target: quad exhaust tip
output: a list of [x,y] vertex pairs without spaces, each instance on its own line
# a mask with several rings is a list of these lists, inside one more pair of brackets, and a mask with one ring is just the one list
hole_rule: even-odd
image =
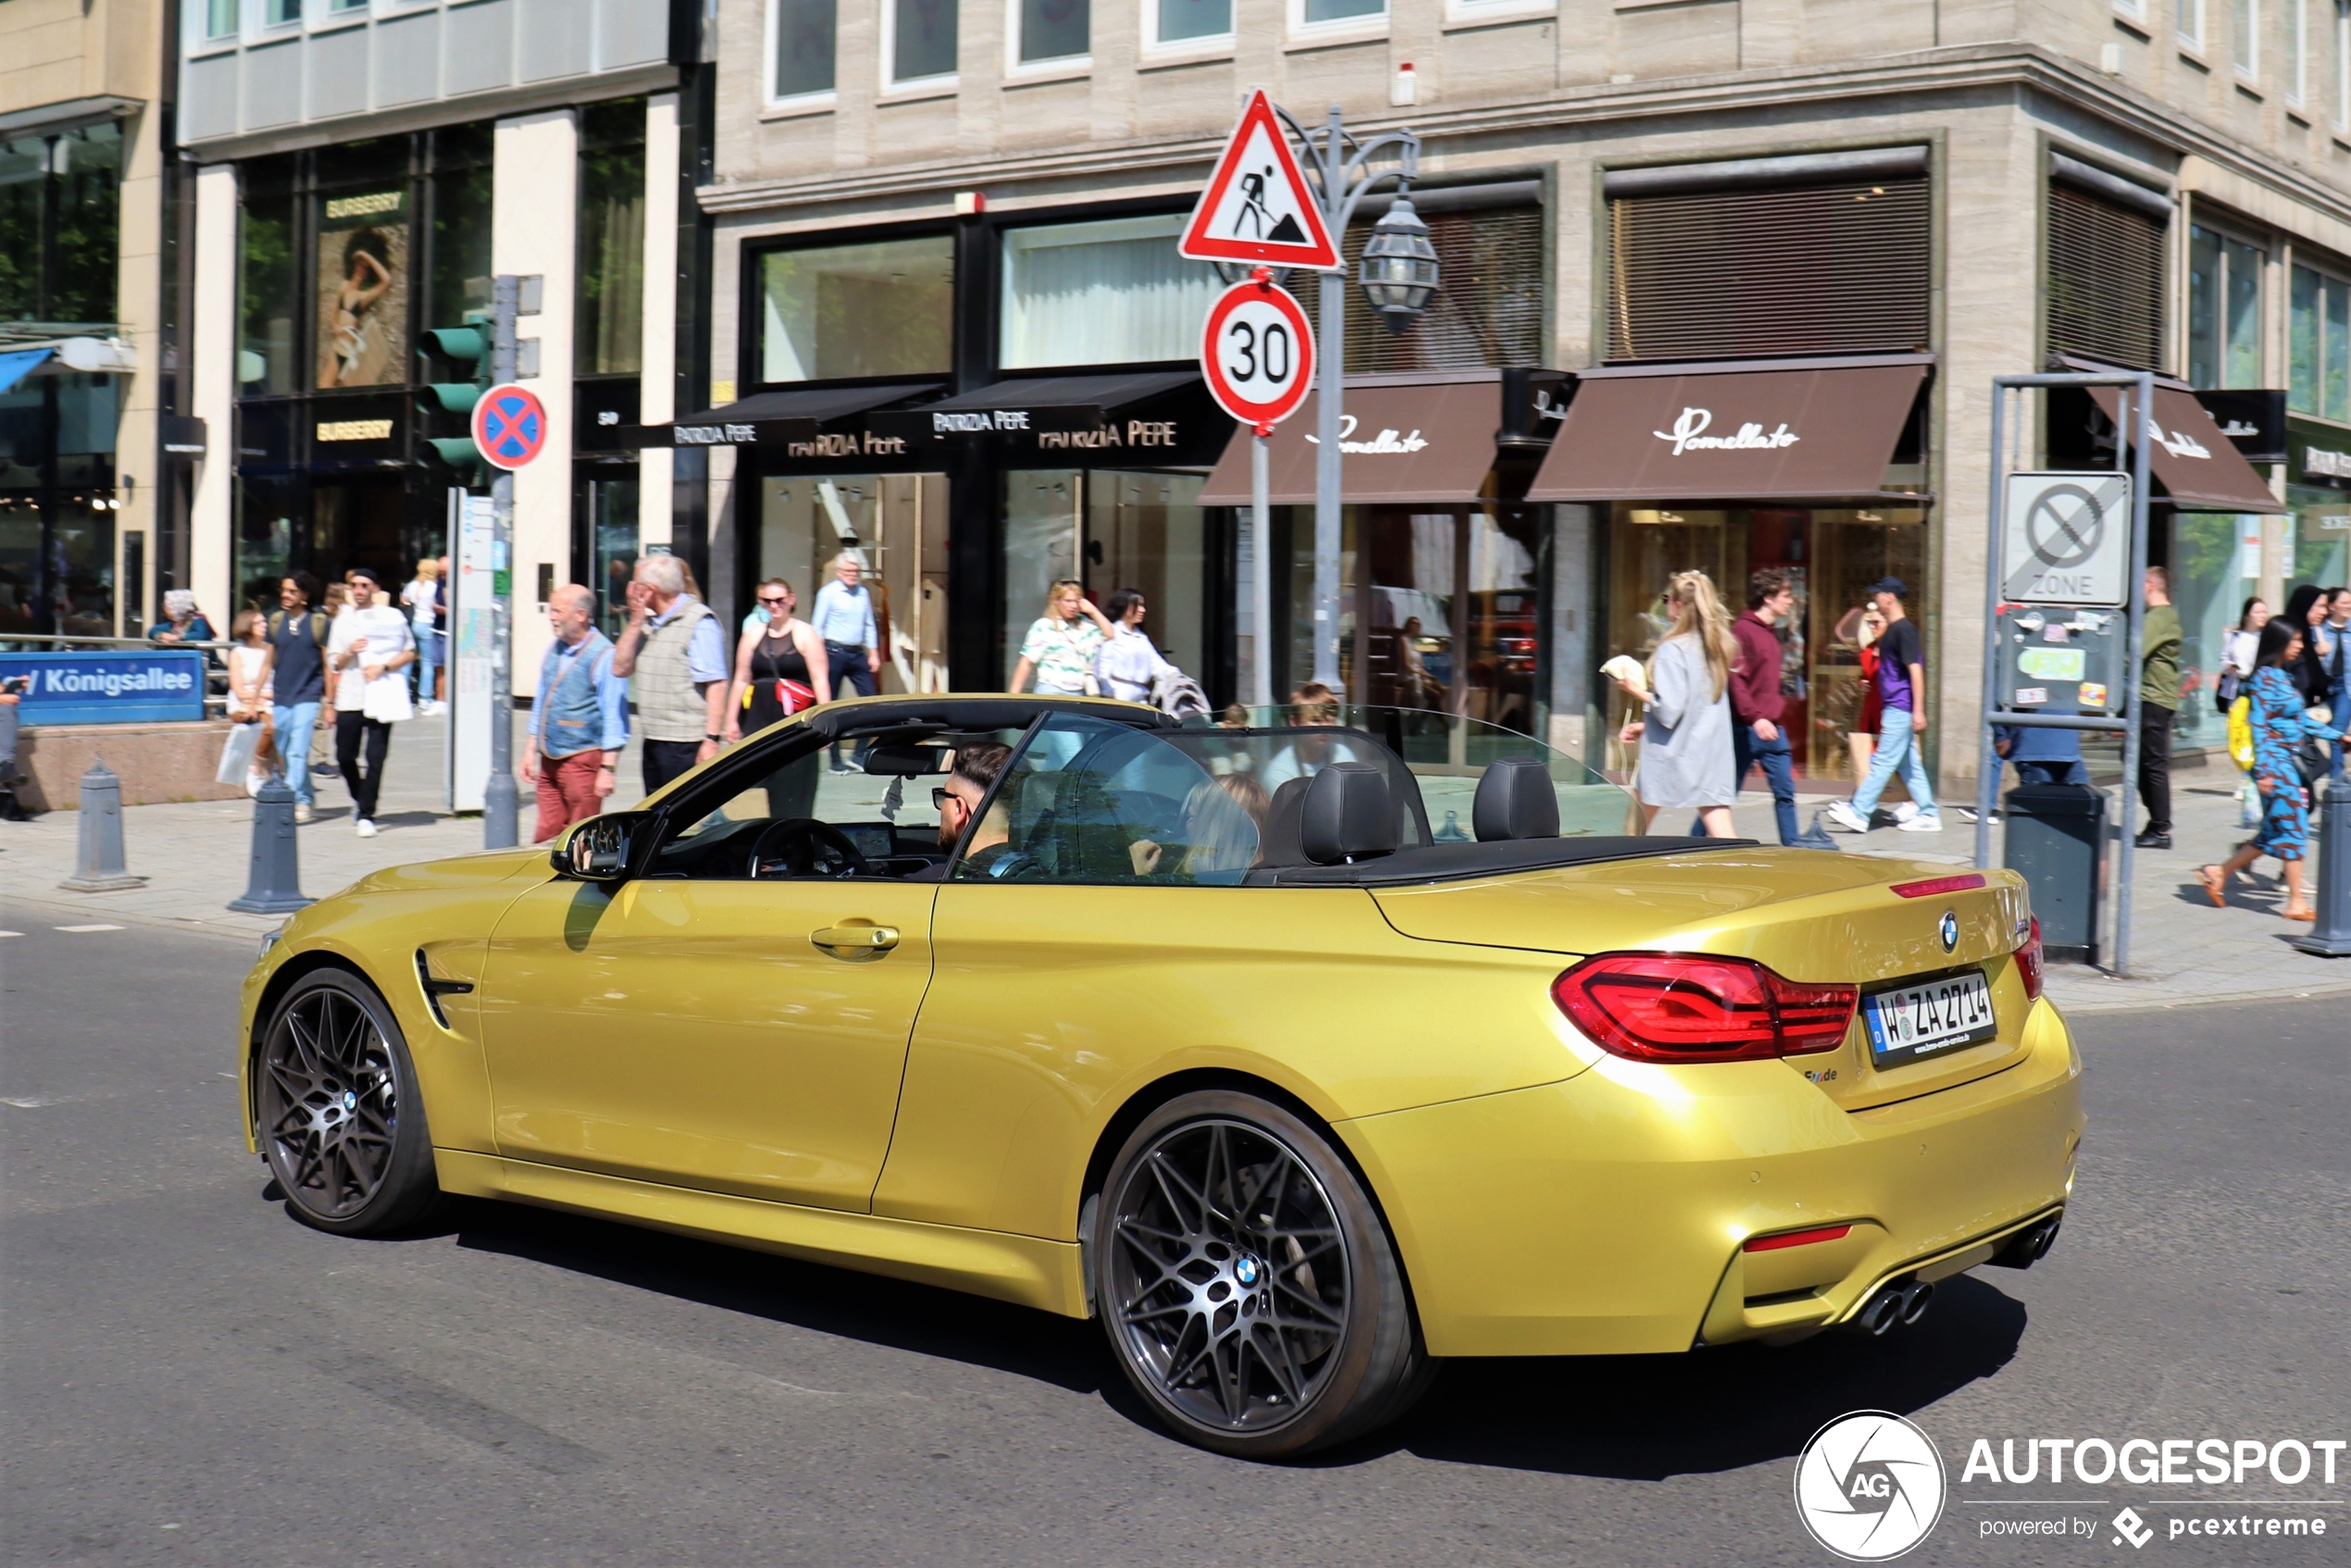
[[2061,1227],[2061,1216],[2053,1216],[2011,1238],[1989,1262],[1994,1265],[2020,1269],[2029,1268],[2047,1254]]
[[1912,1280],[1886,1285],[1883,1288],[1850,1319],[1839,1326],[1846,1331],[1872,1338],[1883,1337],[1896,1327],[1914,1325],[1925,1315],[1935,1291],[1933,1283]]

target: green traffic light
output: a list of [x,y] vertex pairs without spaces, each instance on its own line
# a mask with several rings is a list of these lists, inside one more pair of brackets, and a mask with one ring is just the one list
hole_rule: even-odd
[[428,329],[423,335],[436,352],[453,360],[478,361],[488,352],[489,343],[486,334],[473,326]]
[[485,390],[475,382],[433,382],[421,387],[422,406],[429,412],[435,408],[452,414],[469,414]]
[[479,450],[470,438],[429,438],[427,442],[444,463],[454,468],[479,467],[482,462]]

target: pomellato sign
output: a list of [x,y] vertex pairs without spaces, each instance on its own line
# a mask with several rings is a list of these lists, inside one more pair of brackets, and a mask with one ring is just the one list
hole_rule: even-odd
[[[1407,455],[1425,450],[1430,444],[1417,427],[1405,433],[1392,428],[1384,428],[1369,441],[1350,440],[1358,426],[1357,416],[1342,413],[1339,450],[1347,455]],[[1307,442],[1319,444],[1319,437],[1309,432],[1304,438]]]
[[1715,418],[1710,409],[1685,405],[1671,430],[1652,431],[1656,438],[1672,443],[1672,455],[1677,457],[1690,451],[1737,450],[1774,451],[1795,445],[1802,439],[1783,421],[1767,432],[1760,421],[1743,421],[1733,434],[1707,435]]

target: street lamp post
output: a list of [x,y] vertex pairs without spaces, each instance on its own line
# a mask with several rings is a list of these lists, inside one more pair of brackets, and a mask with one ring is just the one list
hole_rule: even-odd
[[[1333,105],[1320,131],[1311,134],[1286,111],[1280,111],[1313,174],[1325,222],[1335,243],[1341,243],[1357,204],[1375,183],[1392,175],[1400,182],[1395,209],[1383,218],[1362,257],[1362,284],[1392,331],[1400,331],[1422,311],[1437,286],[1437,264],[1425,230],[1402,192],[1417,175],[1421,139],[1404,129],[1359,139],[1346,130],[1339,106]],[[1316,328],[1320,344],[1312,606],[1312,678],[1336,691],[1340,689],[1338,653],[1339,561],[1341,545],[1341,449],[1347,276],[1335,269],[1320,275]],[[1373,170],[1373,159],[1393,154],[1396,167]]]

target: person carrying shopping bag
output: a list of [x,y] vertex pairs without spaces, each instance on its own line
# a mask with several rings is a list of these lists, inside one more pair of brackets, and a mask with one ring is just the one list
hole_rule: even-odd
[[2309,787],[2326,777],[2324,759],[2312,756],[2314,740],[2342,740],[2344,729],[2307,717],[2302,691],[2286,672],[2297,666],[2304,652],[2307,622],[2283,617],[2263,628],[2256,673],[2247,691],[2254,751],[2254,776],[2265,807],[2259,832],[2224,863],[2201,866],[2196,875],[2215,907],[2225,907],[2228,882],[2265,854],[2283,863],[2287,896],[2280,915],[2289,920],[2313,921],[2316,914],[2305,897],[2303,865],[2308,847]]
[[1736,786],[1729,685],[1741,653],[1730,618],[1705,573],[1686,570],[1672,578],[1665,599],[1671,625],[1651,656],[1645,685],[1620,674],[1612,677],[1628,695],[1645,705],[1645,716],[1623,725],[1619,739],[1642,743],[1636,779],[1644,832],[1662,809],[1696,807],[1708,837],[1735,837],[1731,811]]
[[388,601],[372,569],[357,568],[348,574],[354,607],[334,619],[327,659],[333,671],[336,760],[341,778],[352,795],[357,837],[377,837],[376,815],[392,725],[415,716],[404,669],[417,659],[408,616]]

